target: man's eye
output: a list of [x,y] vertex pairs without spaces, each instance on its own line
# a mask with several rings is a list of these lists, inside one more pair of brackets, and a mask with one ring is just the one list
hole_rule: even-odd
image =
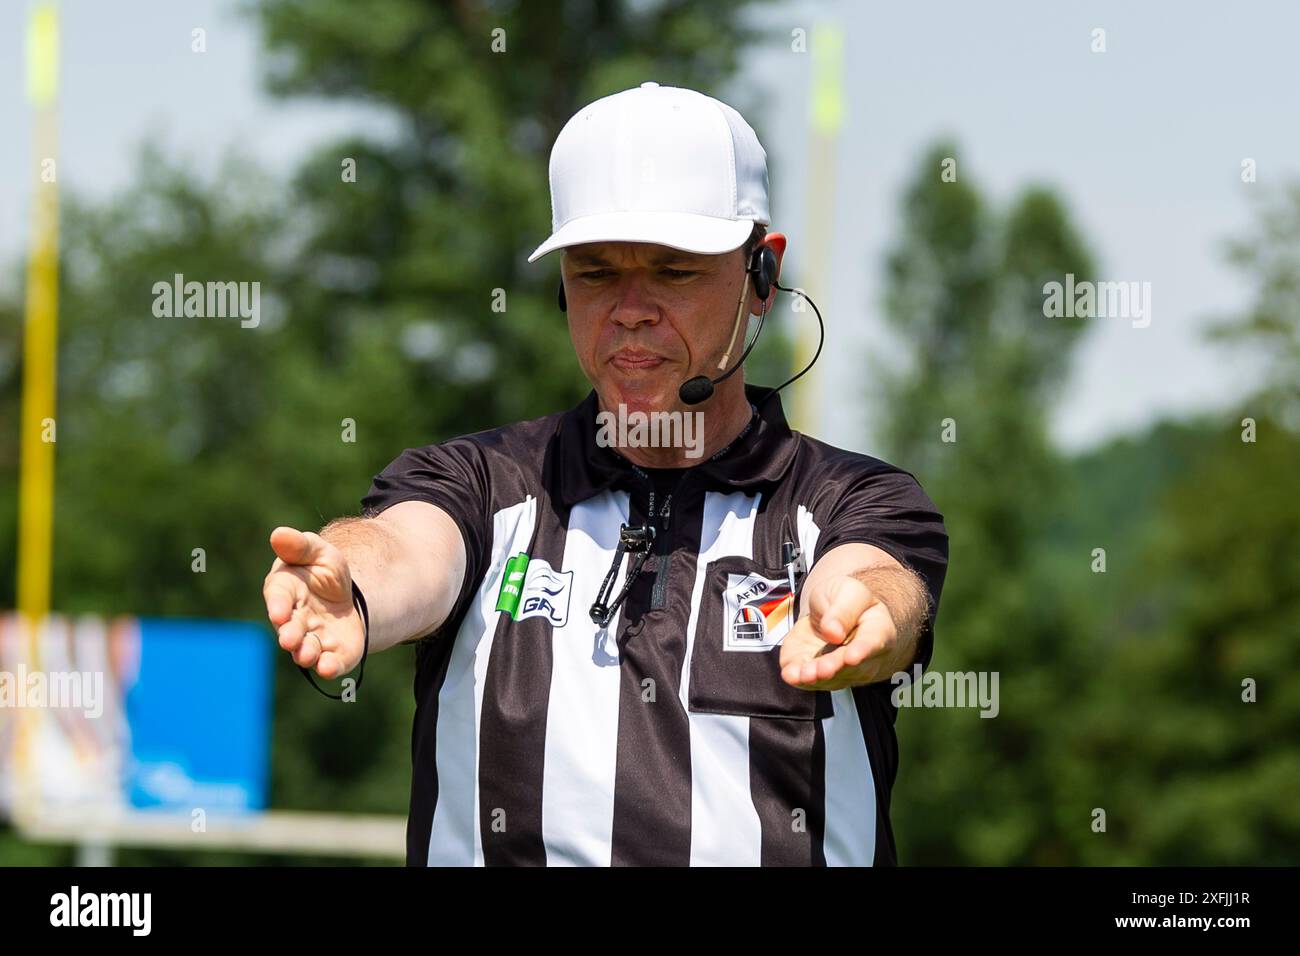
[[601,269],[603,270],[593,270],[579,273],[579,277],[585,279],[599,279],[604,278],[609,274],[609,270]]
[[665,275],[671,278],[681,278],[696,275],[695,271],[671,269],[666,268],[660,271]]

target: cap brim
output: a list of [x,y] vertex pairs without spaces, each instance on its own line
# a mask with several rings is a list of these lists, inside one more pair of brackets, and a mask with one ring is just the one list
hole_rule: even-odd
[[559,248],[588,243],[623,241],[653,243],[700,254],[720,254],[740,248],[751,234],[755,222],[748,220],[733,220],[686,213],[624,211],[583,217],[571,220],[554,233],[531,254],[527,261],[532,262]]

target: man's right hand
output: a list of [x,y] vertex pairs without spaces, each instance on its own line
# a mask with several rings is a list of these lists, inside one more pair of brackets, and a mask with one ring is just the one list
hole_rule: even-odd
[[277,556],[264,582],[263,592],[269,619],[277,629],[279,644],[299,666],[313,668],[322,678],[331,679],[350,672],[362,659],[365,637],[363,620],[353,604],[351,573],[345,557],[338,547],[314,533],[281,526],[272,531],[270,543]]

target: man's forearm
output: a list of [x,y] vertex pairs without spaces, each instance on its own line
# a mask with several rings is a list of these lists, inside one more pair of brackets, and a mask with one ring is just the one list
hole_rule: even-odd
[[[333,520],[320,531],[321,537],[338,547],[346,558],[352,577],[365,596],[370,626],[370,651],[377,651],[427,635],[441,626],[451,609],[460,585],[456,557],[445,541],[402,529],[396,522],[379,518],[350,517]],[[463,555],[458,567],[463,575]]]
[[873,565],[851,573],[862,583],[888,608],[897,632],[897,643],[886,659],[881,671],[888,675],[906,670],[912,665],[929,613],[929,603],[924,583],[917,574],[904,567]]

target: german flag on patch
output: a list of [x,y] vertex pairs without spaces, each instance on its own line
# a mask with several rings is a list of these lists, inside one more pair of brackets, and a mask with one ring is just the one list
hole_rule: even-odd
[[779,644],[792,626],[793,597],[785,579],[770,579],[758,574],[740,575],[732,574],[725,594],[728,628],[725,647],[730,650],[766,650]]

